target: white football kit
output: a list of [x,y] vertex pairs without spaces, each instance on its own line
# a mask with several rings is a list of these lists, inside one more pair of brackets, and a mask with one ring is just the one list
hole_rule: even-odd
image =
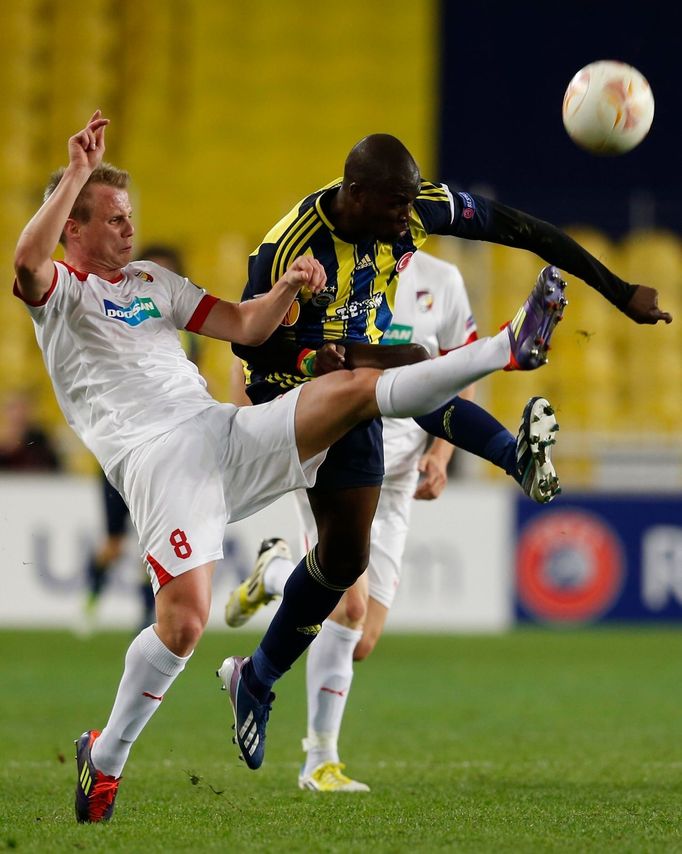
[[113,283],[56,261],[52,287],[37,305],[27,304],[58,402],[68,422],[97,459],[114,487],[121,493],[131,513],[155,592],[171,577],[221,557],[225,524],[250,515],[291,489],[311,486],[326,451],[301,465],[295,442],[294,413],[300,388],[268,404],[240,409],[217,401],[208,393],[205,381],[181,347],[177,329],[199,330],[217,299],[185,279],[156,264],[142,261],[128,264]]
[[[456,267],[419,250],[411,259],[408,268],[400,274],[392,323],[382,339],[383,344],[418,343],[425,347],[433,358],[477,339],[477,331],[462,276]],[[368,578],[370,596],[387,608],[391,607],[398,586],[413,497],[419,478],[417,465],[426,448],[428,436],[412,419],[383,418],[385,473],[380,498],[372,525]],[[302,526],[303,538],[302,548],[305,552],[318,540],[315,523],[304,489],[296,492],[296,504]]]

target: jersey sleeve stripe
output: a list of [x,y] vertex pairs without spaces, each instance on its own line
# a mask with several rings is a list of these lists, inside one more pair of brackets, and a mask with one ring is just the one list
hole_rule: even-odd
[[454,221],[455,212],[454,201],[452,193],[447,185],[443,183],[440,185],[447,197],[450,206],[451,222]]
[[219,300],[217,297],[206,294],[202,298],[189,321],[186,324],[185,329],[190,332],[199,333],[199,332],[212,308]]
[[450,223],[454,222],[455,208],[453,196],[448,186],[445,183],[437,185],[429,183],[423,183],[420,188],[420,192],[417,199],[432,202],[436,202],[447,203],[450,211]]
[[443,186],[439,184],[434,184],[430,182],[425,182],[420,185],[419,197],[444,196]]
[[272,270],[272,284],[279,280],[286,270],[288,262],[287,260],[292,243],[297,240],[301,233],[316,216],[314,208],[311,207],[298,219],[294,221],[281,238],[273,261]]
[[13,294],[29,306],[34,307],[39,307],[45,305],[54,291],[58,278],[58,271],[55,263],[53,277],[50,287],[43,295],[39,301],[34,302],[26,299],[19,289],[17,280],[15,279],[13,285]]
[[312,223],[306,231],[301,234],[298,243],[291,245],[289,250],[283,260],[283,265],[282,276],[289,265],[305,248],[310,242],[315,232],[321,228],[323,224],[318,221]]

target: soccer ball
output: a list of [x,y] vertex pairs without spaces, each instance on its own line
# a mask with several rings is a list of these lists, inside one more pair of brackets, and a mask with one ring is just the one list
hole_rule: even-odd
[[647,80],[637,69],[624,63],[611,60],[604,60],[591,63],[580,70],[571,80],[564,95],[562,113],[564,126],[568,134],[577,145],[595,154],[610,155],[622,154],[636,147],[646,136],[651,126],[654,114],[654,98]]

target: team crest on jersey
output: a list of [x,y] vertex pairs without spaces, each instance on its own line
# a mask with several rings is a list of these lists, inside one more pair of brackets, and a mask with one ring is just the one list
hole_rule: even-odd
[[288,310],[281,324],[283,327],[290,327],[294,325],[300,316],[301,308],[299,301],[295,300]]
[[149,273],[143,270],[139,270],[134,273],[135,277],[136,277],[146,282],[153,282],[154,280],[153,276]]
[[332,287],[328,287],[318,293],[314,294],[311,301],[314,306],[318,308],[325,308],[331,304],[336,298],[336,288]]
[[407,252],[401,256],[396,265],[396,272],[399,273],[403,272],[407,267],[409,265],[410,261],[414,254],[414,252]]
[[156,306],[153,300],[149,298],[144,298],[134,297],[129,306],[120,306],[106,299],[103,300],[104,310],[106,317],[120,320],[130,326],[136,326],[153,317],[161,317],[161,313]]
[[427,313],[432,309],[434,301],[433,293],[428,290],[421,290],[416,292],[417,309],[422,313]]

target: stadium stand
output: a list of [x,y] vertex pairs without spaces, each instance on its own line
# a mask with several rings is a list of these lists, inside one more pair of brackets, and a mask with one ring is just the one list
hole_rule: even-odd
[[[65,4],[52,0],[27,0],[2,7],[0,46],[11,59],[0,66],[4,95],[0,118],[0,260],[9,277],[15,238],[34,207],[49,172],[65,161],[59,142],[98,106],[117,124],[106,157],[131,171],[138,244],[158,239],[180,246],[195,280],[222,296],[236,298],[241,294],[249,251],[259,243],[264,229],[295,201],[303,185],[313,189],[336,176],[350,144],[372,129],[399,134],[415,153],[425,175],[432,176],[437,105],[437,56],[426,47],[435,36],[435,1],[406,5],[399,16],[385,15],[384,5],[351,0],[342,8],[310,1],[318,30],[299,61],[292,61],[289,46],[300,38],[300,16],[272,15],[268,0],[242,4],[95,0]],[[603,449],[621,446],[643,452],[672,448],[682,414],[682,338],[664,326],[642,330],[581,283],[569,281],[569,307],[548,369],[533,375],[499,375],[480,384],[481,399],[505,423],[514,427],[522,400],[538,392],[557,402],[562,429],[562,479],[567,486],[594,484]],[[533,255],[500,247],[431,240],[428,249],[459,264],[466,277],[480,331],[492,331],[511,314],[541,265]],[[30,323],[7,284],[0,294],[0,308],[6,326],[0,339],[1,385],[38,389],[41,420],[59,434],[71,471],[96,471],[88,454],[72,440],[47,384]],[[656,284],[667,309],[682,318],[682,241],[672,233],[636,232],[616,244],[597,231],[574,228],[574,235],[628,280]],[[372,37],[372,49],[328,68],[326,76],[314,74],[316,52],[322,57],[326,40],[354,42],[356,14]],[[204,370],[214,395],[228,400],[230,356],[223,344],[211,341],[205,348]],[[382,61],[409,51],[410,74],[386,75]],[[476,473],[494,478],[485,467]]]

